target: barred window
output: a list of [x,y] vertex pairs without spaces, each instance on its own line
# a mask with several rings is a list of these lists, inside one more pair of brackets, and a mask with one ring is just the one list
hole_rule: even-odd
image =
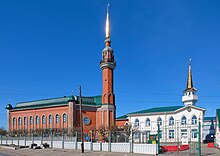
[[56,114],[56,124],[58,124],[60,120],[60,118],[58,114]]
[[42,117],[42,124],[45,124],[46,122],[46,118],[44,114]]
[[187,120],[185,116],[183,116],[181,120],[181,123],[182,125],[186,125]]
[[192,118],[192,123],[193,125],[197,124],[197,117],[194,115]]
[[53,123],[52,122],[52,115],[50,113],[49,118],[49,124]]
[[30,116],[30,125],[34,124],[33,123],[33,118],[34,117]]
[[169,121],[169,125],[174,125],[174,118],[172,117],[170,117]]
[[63,122],[66,122],[66,114],[64,112],[63,117]]
[[139,127],[140,124],[138,119],[135,119],[135,125],[133,126],[138,127]]
[[150,126],[150,119],[148,117],[146,120],[146,126]]

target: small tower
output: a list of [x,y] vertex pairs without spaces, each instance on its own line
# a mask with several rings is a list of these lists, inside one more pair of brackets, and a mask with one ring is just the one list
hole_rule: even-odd
[[191,58],[189,63],[188,70],[187,84],[186,88],[183,93],[185,94],[182,97],[182,102],[183,102],[185,106],[191,105],[195,105],[195,104],[198,100],[198,96],[196,95],[197,89],[193,87],[192,73],[191,66]]
[[109,13],[109,8],[108,10],[109,5],[109,3],[107,7],[106,26],[106,32],[105,47],[102,52],[102,58],[100,62],[100,67],[102,71],[102,106],[98,111],[99,115],[98,116],[98,127],[110,128],[111,126],[115,124],[115,97],[113,87],[113,72],[116,66],[116,63],[114,59],[114,53],[112,48],[111,47],[110,32]]
[[11,104],[10,105],[10,101],[6,106],[5,108],[7,111],[7,123],[8,123],[7,127],[7,131],[10,132],[12,128],[10,127],[12,126],[11,119],[11,114],[10,110],[13,108]]

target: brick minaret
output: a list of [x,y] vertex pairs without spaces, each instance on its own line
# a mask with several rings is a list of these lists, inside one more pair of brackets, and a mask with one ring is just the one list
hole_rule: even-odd
[[113,72],[116,66],[116,63],[114,59],[114,55],[113,50],[110,46],[111,46],[110,33],[109,14],[107,9],[106,28],[106,34],[105,47],[102,52],[102,58],[100,62],[100,67],[102,70],[102,106],[98,111],[98,118],[97,116],[98,121],[97,128],[103,127],[107,129],[114,125],[115,123],[115,97],[113,87]]

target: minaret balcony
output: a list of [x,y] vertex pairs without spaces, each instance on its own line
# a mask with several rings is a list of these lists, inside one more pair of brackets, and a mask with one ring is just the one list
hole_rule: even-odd
[[198,96],[194,94],[190,95],[186,95],[182,96],[182,100],[183,104],[185,102],[195,101],[194,102],[198,101]]
[[100,63],[100,67],[101,69],[106,68],[110,68],[114,70],[116,66],[116,62],[113,60],[101,60]]

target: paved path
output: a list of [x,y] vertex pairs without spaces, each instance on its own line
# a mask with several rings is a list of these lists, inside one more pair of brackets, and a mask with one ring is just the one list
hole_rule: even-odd
[[[88,151],[84,151],[86,152],[82,154],[80,150],[75,150],[51,149],[20,149],[16,150],[0,148],[0,156],[147,156],[146,154],[142,154],[124,153],[102,152]],[[5,155],[6,153],[8,155]],[[3,153],[4,155],[2,155]]]
[[[60,149],[20,149],[16,150],[3,148],[0,148],[0,156],[149,156],[145,154],[123,153],[103,152],[88,151],[85,151],[85,153],[83,155],[80,150],[76,150]],[[205,144],[202,148],[202,156],[220,156],[220,152],[218,149],[208,148],[207,148]],[[190,150],[186,151],[178,152],[159,154],[162,156],[181,156],[198,155],[197,152],[198,151],[188,151]]]

